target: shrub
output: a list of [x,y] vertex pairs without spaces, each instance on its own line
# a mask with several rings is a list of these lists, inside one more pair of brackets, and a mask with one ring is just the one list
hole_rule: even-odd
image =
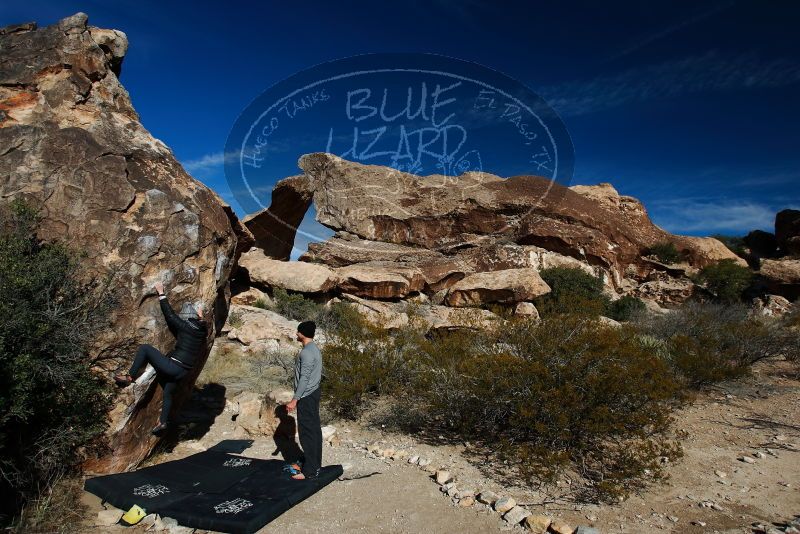
[[290,319],[299,321],[314,320],[320,312],[321,306],[315,302],[306,298],[302,294],[288,293],[285,289],[277,288],[273,292],[273,299],[272,310],[281,315]]
[[257,298],[253,304],[253,306],[258,308],[270,310],[270,305],[268,301],[264,298]]
[[234,311],[229,314],[228,320],[228,324],[233,328],[238,328],[243,326],[243,314],[238,311]]
[[704,267],[698,276],[698,280],[710,291],[719,302],[727,303],[731,303],[740,301],[743,293],[750,285],[753,278],[753,274],[749,269],[738,264],[733,259],[724,259],[714,264]]
[[679,262],[681,259],[681,255],[675,244],[667,241],[658,243],[652,246],[648,250],[648,254],[656,257],[659,262],[666,264],[673,264]]
[[541,270],[540,274],[542,278],[551,288],[551,292],[536,299],[536,307],[544,315],[552,314],[577,313],[596,316],[602,314],[609,299],[603,293],[603,283],[601,279],[576,268],[556,267]]
[[666,436],[671,408],[678,386],[664,362],[641,345],[632,329],[607,328],[588,318],[574,315],[546,318],[539,326],[532,321],[513,321],[501,339],[486,338],[484,334],[449,334],[420,343],[415,372],[410,373],[404,396],[413,423],[455,433],[461,439],[474,440],[501,451],[504,459],[528,482],[542,481],[551,482],[568,467],[577,468],[586,478],[582,496],[598,500],[629,492],[639,484],[647,468],[656,476],[660,471],[658,458],[666,453],[673,455],[677,451]]
[[626,295],[617,300],[610,302],[607,309],[608,316],[618,321],[628,321],[635,316],[645,311],[646,307],[644,303],[641,299],[628,295]]
[[[322,348],[326,377],[323,383],[323,395],[330,410],[337,415],[347,418],[354,418],[360,414],[370,396],[377,394],[389,394],[405,382],[402,373],[408,351],[412,350],[414,344],[404,337],[397,340],[386,330],[371,323],[347,305],[339,309],[339,313],[346,314],[348,320],[338,323],[339,329],[330,329],[329,339]],[[414,336],[414,331],[407,331],[406,335]]]
[[646,335],[649,343],[672,367],[679,378],[687,387],[697,388],[746,374],[754,363],[767,358],[796,353],[798,344],[797,334],[784,327],[780,321],[751,317],[748,308],[743,305],[732,305],[690,303],[667,315],[643,317],[639,326],[641,332]]
[[80,282],[80,258],[61,244],[40,242],[34,234],[38,215],[22,202],[14,202],[0,217],[0,476],[0,522],[8,521],[27,500],[34,500],[56,480],[74,471],[81,459],[81,453],[105,430],[109,393],[103,381],[91,371],[87,351],[91,340],[103,325],[111,301],[99,285]]

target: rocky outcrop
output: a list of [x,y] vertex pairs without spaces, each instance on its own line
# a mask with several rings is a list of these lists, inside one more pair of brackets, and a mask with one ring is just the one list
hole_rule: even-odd
[[228,320],[222,328],[220,334],[243,345],[247,352],[259,353],[265,350],[275,350],[281,348],[291,348],[296,346],[295,338],[298,322],[285,318],[277,313],[261,308],[246,305],[232,304],[229,311]]
[[[141,124],[128,95],[118,78],[128,43],[124,32],[89,27],[86,15],[79,13],[44,29],[32,24],[0,29],[0,204],[21,198],[40,210],[42,220],[37,232],[41,239],[64,241],[85,254],[83,261],[87,277],[98,280],[109,279],[117,300],[106,329],[89,354],[99,373],[109,376],[129,366],[136,347],[146,342],[166,351],[175,343],[163,320],[152,284],[160,279],[169,288],[174,307],[189,302],[203,306],[215,318],[225,313],[225,289],[238,247],[249,239],[233,214],[216,194],[189,176],[164,144],[152,136]],[[157,440],[148,432],[156,422],[161,403],[161,391],[147,374],[135,388],[128,388],[117,396],[110,418],[107,445],[113,453],[89,462],[90,470],[105,472],[127,470],[145,458]],[[193,374],[183,384],[175,399],[179,407],[203,365],[205,353]],[[207,344],[213,341],[213,327]]]
[[783,259],[785,260],[770,259],[766,260],[762,260],[759,272],[760,276],[765,280],[768,289],[771,293],[785,297],[793,301],[800,297],[800,260]]
[[388,329],[397,329],[407,326],[412,323],[426,331],[437,330],[472,329],[489,329],[502,324],[502,319],[497,315],[487,310],[468,308],[454,308],[442,305],[422,304],[403,302],[385,302],[359,298],[353,295],[343,294],[342,299],[350,304],[369,321],[378,326]]
[[448,305],[457,307],[470,306],[478,306],[493,303],[501,303],[510,304],[530,300],[550,292],[550,288],[542,279],[537,270],[529,268],[525,269],[510,269],[472,274],[457,283],[449,289],[446,299]]
[[268,257],[281,260],[289,260],[293,246],[296,230],[299,226],[312,201],[312,196],[308,183],[308,179],[303,174],[282,180],[273,188],[271,207],[255,215],[244,218],[243,222],[252,233],[255,239],[256,246],[263,250]]
[[793,255],[800,255],[800,210],[787,209],[780,212],[776,215],[775,226],[775,237],[779,247],[784,254]]
[[262,249],[254,248],[241,256],[239,266],[252,283],[266,287],[285,289],[291,291],[307,293],[320,293],[327,292],[337,284],[338,278],[334,271],[322,265],[313,264],[302,262],[289,262],[272,259],[266,256]]
[[[641,258],[648,247],[669,240],[684,252],[692,267],[700,267],[725,258],[742,261],[715,239],[673,236],[651,223],[643,206],[636,199],[619,195],[610,185],[565,187],[536,176],[517,176],[505,179],[487,173],[471,172],[454,179],[436,175],[423,177],[397,171],[393,169],[350,162],[329,154],[317,153],[303,156],[298,163],[306,179],[290,178],[279,183],[275,190],[293,189],[298,198],[313,199],[318,221],[335,230],[356,236],[357,241],[398,245],[404,248],[369,246],[391,255],[402,256],[415,249],[438,252],[451,258],[455,253],[500,242],[521,246],[535,246],[612,272],[611,281],[617,283],[633,269],[633,275],[647,274],[649,267]],[[313,248],[306,259],[335,257],[337,262],[355,262],[358,254],[342,251],[343,239],[338,238],[334,243]],[[251,224],[269,224],[277,208],[271,208],[250,218]],[[308,204],[304,201],[293,206],[289,220],[301,219]]]

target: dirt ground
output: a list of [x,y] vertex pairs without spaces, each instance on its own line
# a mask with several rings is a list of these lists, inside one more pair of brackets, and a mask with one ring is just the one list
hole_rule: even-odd
[[[448,468],[455,476],[459,489],[491,490],[500,495],[510,495],[534,513],[563,518],[573,526],[590,524],[605,534],[662,532],[677,533],[752,533],[756,522],[768,526],[792,519],[800,510],[800,382],[793,377],[785,362],[760,363],[750,378],[727,384],[700,396],[692,405],[676,414],[676,427],[686,432],[683,457],[668,464],[669,479],[616,505],[580,505],[565,499],[545,504],[548,495],[506,486],[488,478],[479,458],[470,453],[469,445],[433,445],[365,423],[332,421],[341,443],[324,447],[324,464],[343,464],[344,476],[266,526],[261,532],[322,533],[422,533],[443,532],[476,533],[524,530],[507,525],[495,512],[480,504],[463,509],[442,493],[427,471],[402,459],[390,460],[366,451],[370,445],[399,450],[431,460],[433,466]],[[181,458],[236,437],[230,414],[221,410],[210,411],[201,405],[209,400],[206,395],[184,411],[190,430],[171,450],[154,457],[154,463]],[[122,532],[123,527],[98,527],[93,521],[103,506],[97,497],[85,492],[84,501],[89,507],[85,532]],[[271,436],[256,439],[242,455],[261,458],[275,458],[276,448]],[[145,531],[140,527],[123,529],[128,532]],[[754,463],[740,460],[747,455]]]

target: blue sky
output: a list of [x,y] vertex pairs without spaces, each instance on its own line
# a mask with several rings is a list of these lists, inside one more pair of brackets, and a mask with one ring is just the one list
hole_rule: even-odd
[[[542,95],[563,118],[575,148],[574,184],[613,183],[621,193],[641,198],[656,223],[675,233],[706,235],[715,233],[742,234],[754,228],[771,229],[776,210],[800,206],[800,5],[790,1],[516,2],[449,1],[371,2],[228,2],[75,1],[45,2],[31,0],[4,2],[0,8],[0,25],[34,20],[43,26],[78,11],[87,12],[92,25],[121,29],[131,41],[121,77],[146,128],[170,146],[189,171],[237,207],[225,181],[222,156],[227,136],[240,112],[265,89],[299,71],[324,62],[363,53],[388,52],[430,52],[476,62],[507,74]],[[503,169],[483,169],[501,174]]]

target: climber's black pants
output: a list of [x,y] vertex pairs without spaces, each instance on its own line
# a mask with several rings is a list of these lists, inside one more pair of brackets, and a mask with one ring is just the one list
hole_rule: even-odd
[[322,435],[319,409],[321,388],[317,388],[313,393],[298,400],[296,408],[297,412],[299,439],[304,455],[304,461],[302,465],[303,474],[310,479],[317,476],[321,467],[322,457]]
[[169,415],[172,405],[173,395],[179,381],[188,374],[188,370],[163,354],[153,346],[145,344],[140,346],[137,351],[136,356],[130,369],[130,375],[135,378],[145,366],[148,362],[155,369],[157,379],[163,390],[163,400],[160,418],[160,423],[167,423]]

